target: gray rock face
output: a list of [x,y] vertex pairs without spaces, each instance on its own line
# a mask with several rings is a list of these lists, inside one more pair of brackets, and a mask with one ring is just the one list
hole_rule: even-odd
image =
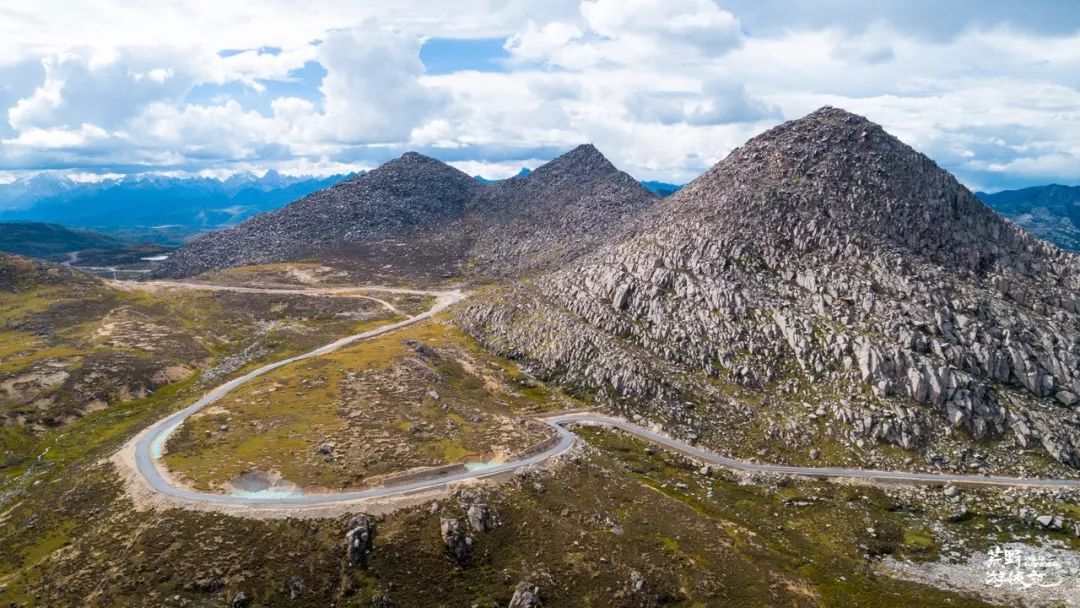
[[543,605],[541,600],[539,587],[533,585],[527,582],[523,581],[517,584],[515,591],[507,608],[539,608]]
[[360,515],[352,518],[349,523],[346,537],[347,557],[350,565],[355,566],[359,565],[363,568],[367,569],[367,557],[373,547],[373,541],[375,533],[375,525],[367,515]]
[[468,508],[466,513],[468,522],[470,527],[473,531],[483,533],[491,530],[498,526],[498,521],[487,505],[483,503],[472,503]]
[[347,261],[364,261],[370,265],[438,265],[452,274],[463,264],[482,277],[514,276],[532,270],[553,268],[570,261],[619,235],[642,213],[660,200],[628,175],[619,171],[591,145],[582,145],[524,176],[485,185],[437,160],[411,152],[368,173],[312,194],[277,211],[259,215],[233,228],[208,234],[173,253],[158,269],[160,276],[181,277],[233,266],[313,258]]
[[[935,434],[957,430],[977,441],[1004,436],[1024,446],[1042,446],[1055,460],[1080,468],[1080,271],[1080,259],[1028,235],[984,206],[949,174],[868,120],[831,107],[756,137],[638,221],[625,237],[526,287],[511,288],[474,301],[457,313],[460,325],[494,351],[523,361],[541,376],[587,392],[628,413],[648,413],[687,433],[710,428],[728,410],[746,409],[717,387],[732,386],[787,400],[799,386],[829,387],[827,401],[808,408],[808,420],[827,417],[845,424],[850,435],[916,449]],[[744,416],[769,415],[765,406]]]
[[459,519],[453,518],[442,518],[440,522],[440,530],[443,543],[447,550],[457,563],[462,564],[467,562],[471,556],[472,551],[473,539],[466,534],[465,527]]
[[240,591],[235,595],[233,597],[231,603],[232,608],[249,608],[252,604],[252,599],[244,591]]

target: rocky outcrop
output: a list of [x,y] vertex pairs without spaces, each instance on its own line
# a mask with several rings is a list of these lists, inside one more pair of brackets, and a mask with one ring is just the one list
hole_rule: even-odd
[[367,568],[367,556],[372,551],[375,532],[374,522],[366,514],[352,517],[348,523],[346,537],[347,556],[350,566],[360,566],[365,569]]
[[539,587],[525,581],[517,583],[515,591],[507,608],[539,608],[543,606],[541,599]]
[[[647,414],[688,435],[756,418],[768,432],[785,433],[776,422],[797,408],[807,422],[824,418],[843,424],[849,437],[917,449],[942,433],[961,433],[978,442],[998,436],[1028,447],[1041,446],[1057,461],[1080,468],[1080,259],[1032,237],[993,213],[944,170],[865,119],[831,107],[756,137],[638,221],[633,233],[526,287],[514,287],[475,300],[458,312],[459,324],[492,349],[521,361],[542,377],[557,380],[629,414]],[[754,405],[732,395],[757,395]]]
[[491,530],[498,526],[499,522],[486,503],[474,503],[468,506],[466,513],[469,527],[476,532],[483,533]]
[[469,561],[472,553],[473,539],[467,535],[465,528],[460,519],[452,518],[441,518],[440,523],[440,531],[442,540],[446,549],[453,559],[459,564],[463,564]]

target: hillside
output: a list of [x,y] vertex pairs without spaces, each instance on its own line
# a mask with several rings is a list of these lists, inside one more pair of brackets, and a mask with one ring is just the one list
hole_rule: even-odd
[[976,193],[979,199],[999,213],[1013,221],[1026,230],[1065,249],[1080,251],[1080,186],[1067,186],[1052,184],[1048,185],[991,193]]
[[657,199],[630,176],[620,171],[590,143],[577,147],[527,174],[495,183],[485,188],[479,201],[472,206],[470,217],[470,235],[473,245],[469,253],[480,274],[490,276],[517,275],[530,270],[555,268],[609,241],[613,235],[627,228],[637,216],[657,204]]
[[276,211],[257,216],[233,228],[203,236],[177,251],[160,269],[161,276],[189,276],[233,266],[320,258],[340,266],[362,269],[375,279],[426,281],[468,273],[491,277],[552,268],[592,249],[658,200],[629,176],[617,170],[591,145],[581,146],[527,174],[487,185],[433,158],[411,152],[374,170],[313,194]]
[[[640,222],[648,227],[526,287],[509,287],[458,312],[460,324],[496,352],[524,360],[536,372],[632,416],[645,415],[680,433],[746,456],[793,462],[820,460],[844,464],[905,466],[904,459],[917,458],[921,466],[989,471],[1080,465],[1080,299],[1080,259],[1034,238],[998,216],[931,161],[865,119],[837,109],[827,108],[759,135],[671,197]],[[1012,448],[987,448],[992,438]]]
[[123,247],[123,243],[115,238],[102,234],[89,231],[66,228],[60,225],[35,222],[0,222],[0,251],[10,253],[43,258],[88,249],[114,250]]

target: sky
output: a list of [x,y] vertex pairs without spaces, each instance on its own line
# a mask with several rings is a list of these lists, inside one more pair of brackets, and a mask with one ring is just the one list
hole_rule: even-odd
[[322,175],[370,168],[413,149],[448,162],[469,173],[494,178],[510,176],[584,142],[592,142],[617,166],[640,179],[685,183],[763,130],[830,104],[865,115],[953,172],[970,188],[989,191],[1047,183],[1080,184],[1080,2],[1073,0],[875,0],[460,0],[454,2],[338,0],[38,0],[0,6],[0,181],[45,170],[92,175],[161,172],[223,176],[243,171]]

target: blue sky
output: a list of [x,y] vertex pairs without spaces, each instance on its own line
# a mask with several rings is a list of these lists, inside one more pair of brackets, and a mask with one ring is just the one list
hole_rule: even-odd
[[1080,2],[915,0],[552,0],[541,4],[516,0],[360,2],[349,0],[263,0],[164,2],[45,0],[0,10],[0,182],[45,170],[87,173],[171,172],[224,176],[239,171],[321,174],[369,168],[412,149],[431,154],[473,174],[506,177],[586,141],[594,143],[618,166],[642,179],[686,182],[760,131],[828,104],[864,114],[930,156],[974,189],[991,190],[1052,182],[1080,184]]

